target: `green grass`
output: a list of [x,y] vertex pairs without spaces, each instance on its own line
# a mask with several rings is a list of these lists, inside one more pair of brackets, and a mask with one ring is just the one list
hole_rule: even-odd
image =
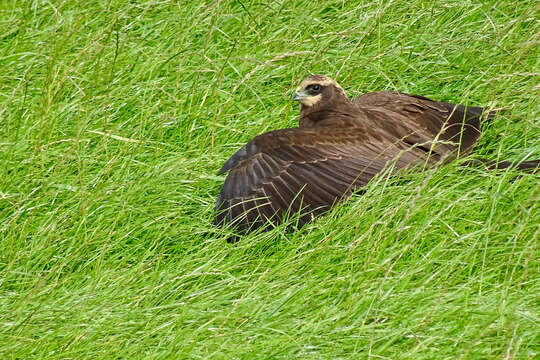
[[4,1],[0,2],[0,276],[0,358],[5,359],[155,358],[230,359],[276,358],[457,359],[533,359],[540,355],[540,221],[538,176],[529,174],[516,179],[514,171],[494,173],[452,164],[429,172],[373,180],[364,196],[358,196],[294,234],[281,227],[270,232],[251,234],[232,246],[225,241],[230,231],[212,227],[213,206],[223,180],[216,172],[233,151],[259,133],[297,124],[298,109],[290,100],[291,90],[310,72],[335,76],[351,97],[367,91],[394,89],[459,103],[512,108],[488,125],[475,153],[488,158],[514,160],[540,158],[540,8],[535,1],[274,1]]

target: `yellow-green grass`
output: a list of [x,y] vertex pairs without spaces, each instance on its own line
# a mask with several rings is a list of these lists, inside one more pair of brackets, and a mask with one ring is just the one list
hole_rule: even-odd
[[533,359],[540,355],[539,181],[533,173],[516,178],[516,171],[494,172],[452,164],[426,172],[374,180],[363,193],[295,233],[282,228],[246,236],[233,246],[225,241],[231,232],[212,226],[213,206],[224,177],[216,175],[224,160],[257,133],[297,125],[298,108],[290,101],[291,90],[310,72],[334,76],[352,97],[371,90],[399,90],[451,102],[511,109],[486,126],[475,154],[492,159],[518,160],[540,158],[540,9],[536,1],[165,1],[4,1],[0,2],[0,295],[0,358],[9,359],[207,358],[212,359],[304,358],[309,359]]

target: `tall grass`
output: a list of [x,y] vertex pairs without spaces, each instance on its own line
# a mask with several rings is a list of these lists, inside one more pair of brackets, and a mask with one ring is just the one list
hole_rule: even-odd
[[297,125],[298,108],[290,102],[290,92],[308,73],[322,73],[336,78],[352,97],[364,92],[387,89],[424,95],[439,100],[511,109],[488,124],[475,154],[494,159],[540,158],[540,11],[535,1],[272,1],[0,1],[0,292],[0,356],[7,359],[46,358],[227,358],[511,359],[536,358],[540,352],[539,193],[538,176],[464,168],[454,164],[422,173],[373,180],[366,192],[295,233],[281,229],[249,235],[233,246],[225,242],[229,230],[212,227],[213,206],[224,177],[215,174],[227,157],[252,137],[268,130]]

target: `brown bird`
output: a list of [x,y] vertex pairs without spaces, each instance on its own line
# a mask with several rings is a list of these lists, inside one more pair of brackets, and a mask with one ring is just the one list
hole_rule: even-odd
[[[377,92],[365,94],[350,101],[339,84],[330,78],[319,75],[311,75],[301,82],[294,95],[294,100],[300,103],[299,127],[272,131],[255,137],[231,157],[220,170],[220,174],[229,172],[216,203],[215,224],[230,223],[242,232],[248,232],[260,227],[269,227],[282,221],[286,214],[299,214],[298,225],[302,226],[315,216],[327,211],[336,203],[348,197],[356,190],[366,185],[373,177],[382,172],[394,173],[398,170],[414,166],[421,169],[427,165],[449,161],[470,152],[480,136],[480,118],[493,118],[495,111],[485,112],[483,107],[470,107],[431,100],[425,97],[396,92]],[[534,168],[540,166],[540,160],[520,163],[519,168]],[[511,166],[510,162],[488,163],[490,167],[503,168]]]

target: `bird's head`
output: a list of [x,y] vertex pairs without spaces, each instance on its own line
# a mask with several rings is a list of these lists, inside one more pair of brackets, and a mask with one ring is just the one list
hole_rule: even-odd
[[311,75],[303,80],[295,90],[293,100],[299,102],[301,106],[301,110],[309,112],[317,110],[318,111],[337,108],[335,107],[342,103],[348,103],[349,101],[344,91],[336,81],[328,77],[321,75]]

